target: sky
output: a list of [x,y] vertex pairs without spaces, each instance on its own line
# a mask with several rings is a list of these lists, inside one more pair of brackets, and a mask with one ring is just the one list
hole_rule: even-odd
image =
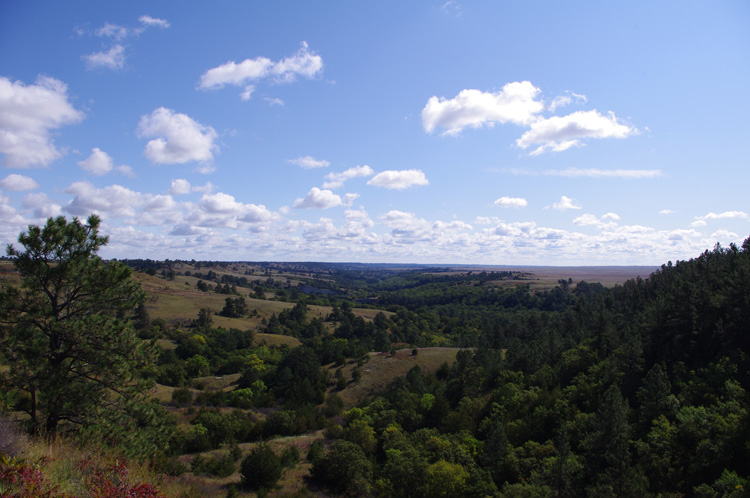
[[503,1],[273,1],[71,1],[4,0],[0,5],[0,244],[12,244],[29,225],[42,225],[50,217],[100,217],[110,243],[99,253],[106,258],[520,265],[655,265],[692,258],[716,245],[741,244],[750,234],[750,97],[750,5],[747,1],[579,2]]

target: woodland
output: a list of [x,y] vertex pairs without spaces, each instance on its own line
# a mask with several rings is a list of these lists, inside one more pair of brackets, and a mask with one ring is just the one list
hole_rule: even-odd
[[98,497],[303,496],[540,498],[545,497],[747,497],[750,489],[750,237],[740,246],[714,247],[688,261],[667,262],[648,276],[610,285],[562,277],[540,286],[528,272],[410,265],[126,260],[104,261],[96,254],[109,240],[99,233],[100,220],[94,215],[85,222],[58,217],[21,234],[0,265],[0,497]]

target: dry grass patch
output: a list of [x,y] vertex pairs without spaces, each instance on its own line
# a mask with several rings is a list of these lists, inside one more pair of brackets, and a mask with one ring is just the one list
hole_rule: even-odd
[[[428,373],[434,372],[444,363],[452,364],[460,348],[436,347],[418,348],[418,354],[415,356],[411,354],[412,349],[402,349],[396,351],[396,355],[392,356],[388,353],[369,353],[369,361],[359,368],[362,374],[361,380],[357,385],[351,381],[352,371],[357,367],[357,363],[347,363],[343,368],[344,379],[350,380],[348,386],[343,390],[336,393],[343,399],[346,410],[355,406],[363,400],[384,390],[387,385],[397,377],[405,375],[414,366],[419,365],[423,372]],[[330,365],[327,367],[333,376],[337,367]],[[328,392],[336,392],[334,388]]]

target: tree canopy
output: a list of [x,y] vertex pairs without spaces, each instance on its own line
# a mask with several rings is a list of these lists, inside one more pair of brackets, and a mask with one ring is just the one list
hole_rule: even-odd
[[21,287],[5,286],[0,292],[0,347],[11,368],[0,380],[5,391],[18,398],[16,405],[29,414],[32,432],[54,435],[61,425],[84,424],[101,415],[102,410],[122,411],[142,394],[147,385],[139,375],[139,369],[154,360],[152,347],[137,338],[129,317],[144,298],[140,287],[132,278],[130,269],[117,261],[105,262],[96,254],[108,241],[108,237],[99,235],[100,218],[92,214],[84,225],[76,218],[69,222],[64,217],[50,218],[43,227],[29,226],[28,232],[20,234],[18,241],[23,250],[8,246],[7,253],[23,280]]

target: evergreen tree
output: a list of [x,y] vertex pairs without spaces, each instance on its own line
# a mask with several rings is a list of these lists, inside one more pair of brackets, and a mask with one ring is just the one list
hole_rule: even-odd
[[139,376],[139,369],[155,360],[154,350],[138,339],[130,322],[126,319],[143,300],[143,294],[128,267],[116,261],[106,263],[96,255],[109,238],[99,235],[100,219],[93,214],[84,225],[76,218],[70,223],[64,217],[50,218],[43,227],[32,226],[17,239],[24,249],[20,251],[9,245],[7,252],[23,279],[21,288],[5,287],[0,291],[0,347],[11,369],[2,379],[2,387],[7,390],[26,393],[30,402],[22,409],[29,414],[32,431],[55,435],[61,423],[85,424],[94,422],[100,409],[122,410],[123,405],[140,398],[148,386]]

